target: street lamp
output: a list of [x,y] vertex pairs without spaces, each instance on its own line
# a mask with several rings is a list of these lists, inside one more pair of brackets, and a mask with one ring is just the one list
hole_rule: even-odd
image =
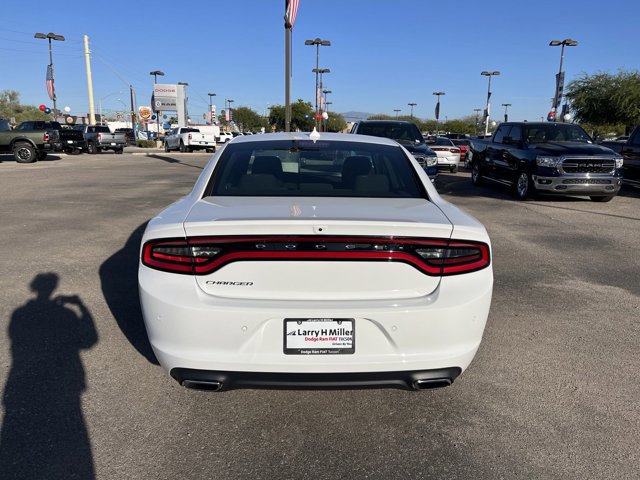
[[331,42],[328,40],[323,40],[319,38],[316,38],[312,40],[306,40],[305,45],[311,46],[316,45],[316,69],[312,71],[316,72],[315,81],[315,90],[314,94],[315,98],[315,108],[316,126],[318,129],[319,125],[318,115],[319,113],[318,107],[319,95],[319,87],[321,90],[321,85],[320,88],[318,83],[319,63],[319,46],[331,46]]
[[413,118],[413,109],[416,105],[417,107],[417,103],[411,102],[412,103],[408,103],[408,107],[409,106],[411,107],[411,111],[410,116],[412,120]]
[[[557,111],[562,99],[564,83],[564,73],[562,69],[564,56],[564,50],[565,46],[577,46],[578,42],[569,38],[560,41],[558,40],[552,40],[549,44],[549,46],[561,46],[561,52],[559,72],[556,76],[556,86],[552,108],[552,110],[555,114],[554,117],[554,121],[558,121],[558,116]],[[565,112],[563,108],[562,117],[564,117]],[[564,123],[564,118],[562,120]]]
[[[316,68],[311,70],[316,73],[317,76],[319,76],[319,80],[317,92],[317,97],[322,94],[323,86],[323,82],[322,75],[326,73],[330,73],[332,71],[327,68]],[[320,109],[316,103],[316,125],[319,130],[322,130],[321,125],[322,127],[321,116],[321,111],[320,113],[321,107]]]
[[398,109],[394,109],[394,112],[396,112],[396,118],[398,118],[398,113],[402,110]]
[[[159,136],[159,120],[160,114],[161,112],[156,110],[155,105],[152,105],[152,110],[156,112],[156,127],[157,139]],[[163,76],[166,74],[165,73],[159,70],[155,70],[150,72],[149,73],[149,74],[154,76],[154,85],[157,84],[157,76]],[[147,134],[148,132],[148,126],[147,128]],[[148,134],[146,138],[149,138]]]
[[53,107],[54,119],[57,113],[56,99],[54,83],[54,72],[52,56],[52,40],[61,41],[65,41],[65,37],[62,35],[51,33],[46,34],[38,32],[34,34],[34,38],[44,39],[48,39],[49,49],[50,63],[47,70],[46,83],[48,94],[53,102]]
[[474,109],[475,113],[476,111],[475,126],[475,133],[477,136],[478,131],[479,113],[483,109]]
[[229,129],[231,120],[232,119],[231,115],[231,103],[235,101],[232,99],[225,99],[225,108],[227,108],[227,103],[228,105],[228,107],[226,115],[227,124],[227,128]]
[[489,124],[490,112],[490,100],[491,92],[490,88],[491,82],[491,77],[496,75],[500,75],[500,71],[482,71],[480,75],[488,77],[488,89],[486,106],[485,113],[485,135],[488,135]]
[[436,136],[438,135],[439,131],[439,124],[440,104],[440,96],[445,95],[447,93],[440,91],[437,92],[433,92],[433,95],[437,96],[437,103],[435,108],[436,126],[437,130],[436,131]]
[[505,107],[504,120],[506,122],[508,122],[508,107],[512,106],[513,105],[509,103],[505,103],[501,105]]
[[212,126],[214,123],[214,117],[212,107],[212,97],[216,96],[216,93],[208,93],[209,99],[209,110],[210,122]]

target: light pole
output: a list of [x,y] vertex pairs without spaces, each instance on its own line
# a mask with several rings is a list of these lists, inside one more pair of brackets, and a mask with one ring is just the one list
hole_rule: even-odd
[[49,49],[50,63],[47,70],[46,81],[47,91],[50,98],[53,102],[53,108],[54,118],[56,117],[57,113],[56,97],[55,93],[54,80],[54,70],[52,56],[52,40],[61,41],[65,41],[65,37],[62,35],[51,33],[46,34],[38,32],[34,34],[34,38],[44,39],[48,39]]
[[319,122],[318,118],[319,112],[318,105],[321,86],[319,88],[319,76],[318,78],[319,70],[319,46],[331,46],[331,42],[329,40],[325,40],[318,38],[316,38],[312,40],[306,40],[305,45],[313,46],[314,44],[316,47],[316,69],[312,71],[316,72],[315,81],[315,90],[314,94],[315,100],[315,106],[316,128],[319,129]]
[[396,118],[398,118],[398,113],[402,110],[398,109],[394,109],[394,112],[396,112]]
[[[558,40],[552,40],[549,44],[549,46],[561,46],[561,53],[559,71],[556,77],[556,86],[552,108],[554,114],[554,121],[558,121],[558,108],[561,103],[563,94],[564,80],[563,63],[565,46],[577,46],[578,42],[569,38],[560,41]],[[564,116],[565,112],[563,108],[561,116],[564,123]]]
[[[154,104],[152,107],[152,111],[156,111],[156,129],[157,127],[156,134],[156,140],[159,136],[159,120],[160,114],[161,112],[156,110]],[[154,70],[149,73],[149,74],[154,76],[154,85],[157,84],[157,76],[163,76],[166,74],[165,73],[159,70]],[[154,89],[155,91],[155,86]],[[148,127],[147,130],[148,132]]]
[[475,126],[475,133],[476,135],[478,134],[478,130],[479,112],[483,110],[481,109],[474,109],[475,113],[476,111]]
[[491,83],[491,77],[496,75],[500,75],[500,71],[482,71],[480,75],[488,77],[488,89],[486,106],[485,113],[485,136],[488,135],[489,124],[490,112],[490,101],[491,91],[490,87]]
[[[326,90],[322,90],[323,95],[324,93],[324,98],[322,104],[325,108],[324,109],[327,113],[328,116],[328,107],[325,106],[330,102],[327,102],[327,95],[333,92],[330,90],[324,89]],[[326,130],[326,121],[325,121],[321,123],[323,124],[323,130],[327,131]],[[320,109],[323,110],[323,108]]]
[[216,96],[216,93],[208,93],[209,99],[209,110],[210,124],[213,125],[214,123],[214,117],[212,107],[212,97]]
[[235,101],[232,99],[226,99],[225,102],[225,109],[228,103],[228,108],[226,114],[227,126],[227,130],[230,130],[230,123],[232,119],[231,107],[231,103]]
[[436,92],[433,92],[433,95],[437,96],[437,103],[435,108],[436,126],[437,127],[436,136],[438,135],[439,131],[439,125],[440,105],[440,96],[445,95],[447,93],[440,91]]
[[417,103],[411,102],[407,105],[411,107],[411,111],[410,116],[413,121],[413,109],[416,105],[417,107]]
[[508,107],[512,106],[513,105],[509,103],[505,103],[501,105],[505,107],[504,120],[506,122],[508,122]]
[[329,73],[332,71],[327,68],[315,68],[311,71],[315,72],[317,77],[319,77],[316,99],[316,115],[315,113],[316,121],[316,126],[319,131],[321,130],[321,124],[322,126],[321,117],[320,107],[318,104],[320,99],[320,104],[322,99],[317,97],[321,97],[322,93],[323,86],[323,82],[322,75],[325,73]]

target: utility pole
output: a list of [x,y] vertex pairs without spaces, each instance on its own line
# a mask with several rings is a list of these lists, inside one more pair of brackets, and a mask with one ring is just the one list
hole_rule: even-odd
[[89,123],[94,126],[95,122],[95,112],[93,92],[92,79],[91,69],[90,64],[90,54],[88,36],[84,34],[84,48],[86,68],[89,100]]

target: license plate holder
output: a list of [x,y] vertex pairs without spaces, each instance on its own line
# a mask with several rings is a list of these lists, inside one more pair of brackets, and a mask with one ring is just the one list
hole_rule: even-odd
[[283,324],[283,353],[289,355],[322,355],[355,354],[355,320],[351,318],[285,318]]

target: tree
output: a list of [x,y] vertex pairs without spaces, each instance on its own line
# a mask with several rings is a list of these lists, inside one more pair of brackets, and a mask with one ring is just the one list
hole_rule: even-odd
[[568,84],[566,96],[569,100],[576,120],[580,122],[586,122],[594,125],[623,124],[629,127],[640,123],[640,71],[621,71],[617,74],[601,73],[596,73],[592,75],[585,74]]
[[[302,99],[298,99],[297,102],[291,104],[291,120],[290,125],[291,131],[310,131],[314,128],[315,124],[313,107],[310,102],[306,102]],[[269,116],[269,123],[275,126],[278,131],[285,131],[285,106],[277,105],[271,108],[271,112]]]
[[0,92],[0,118],[13,119],[14,117],[16,124],[26,120],[51,120],[51,115],[44,113],[34,106],[20,104],[18,92],[10,90],[4,90]]
[[235,122],[243,131],[255,131],[268,126],[266,119],[250,108],[246,107],[239,107],[232,109],[234,123]]
[[347,124],[343,116],[340,114],[332,112],[328,112],[329,117],[326,121],[326,131],[331,132],[341,132],[347,128]]

